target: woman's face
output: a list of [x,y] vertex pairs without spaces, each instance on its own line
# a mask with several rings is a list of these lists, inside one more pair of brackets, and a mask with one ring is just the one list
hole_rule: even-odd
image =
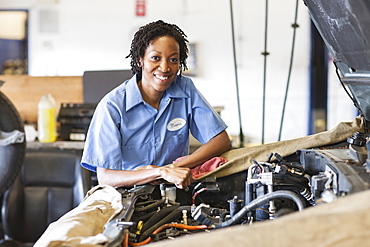
[[155,39],[151,41],[145,51],[144,57],[140,59],[140,63],[142,68],[142,86],[144,90],[149,94],[148,90],[152,91],[154,90],[158,92],[164,92],[170,85],[175,79],[180,67],[180,53],[179,44],[175,40],[175,39],[169,36],[163,36]]

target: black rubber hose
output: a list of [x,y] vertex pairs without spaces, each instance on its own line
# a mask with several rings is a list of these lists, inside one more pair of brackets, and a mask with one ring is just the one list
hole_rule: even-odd
[[165,217],[173,211],[179,207],[180,206],[172,206],[164,208],[163,209],[156,213],[149,219],[144,224],[141,230],[142,234],[143,233],[148,229],[150,228],[159,221]]
[[221,228],[226,227],[232,225],[243,217],[248,212],[253,210],[270,201],[270,200],[283,198],[288,199],[289,199],[295,202],[297,206],[299,211],[302,211],[304,208],[304,204],[300,196],[297,194],[293,192],[285,190],[281,190],[279,191],[275,191],[264,195],[257,198],[242,208],[239,212],[235,214],[235,216],[228,220],[219,224],[214,224],[214,228]]
[[164,204],[164,203],[166,199],[160,199],[162,200],[158,200],[146,206],[140,207],[135,207],[135,211],[137,212],[141,212],[146,211],[153,208],[156,208],[161,205]]
[[139,242],[140,242],[144,240],[150,236],[153,232],[155,230],[164,224],[172,222],[176,220],[182,216],[182,211],[185,210],[189,213],[187,214],[190,215],[191,207],[192,206],[180,206],[174,210],[169,214],[161,220],[159,221],[148,229],[144,231],[143,230],[139,240]]
[[138,217],[132,218],[132,220],[133,222],[146,221],[151,218],[151,217],[157,213],[156,211],[151,211],[153,212],[145,213],[145,214]]

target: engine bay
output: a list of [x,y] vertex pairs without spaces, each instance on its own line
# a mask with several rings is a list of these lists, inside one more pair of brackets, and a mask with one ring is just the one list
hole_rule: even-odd
[[238,224],[248,225],[260,221],[273,220],[287,214],[334,201],[341,197],[365,190],[370,189],[370,161],[369,152],[370,144],[367,134],[357,132],[345,142],[333,146],[308,149],[298,149],[296,153],[288,157],[282,157],[277,153],[272,153],[263,161],[254,160],[248,170],[220,178],[207,177],[194,183],[183,191],[169,184],[137,186],[131,189],[123,188],[116,189],[122,194],[123,211],[106,225],[103,233],[110,241],[108,246],[139,246],[166,239],[171,239],[181,236],[227,227]]

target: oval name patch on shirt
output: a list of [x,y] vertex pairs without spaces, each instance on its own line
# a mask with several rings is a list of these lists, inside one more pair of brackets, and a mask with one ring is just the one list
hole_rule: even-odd
[[182,118],[176,118],[172,120],[168,123],[167,127],[168,131],[176,131],[180,129],[185,126],[186,122],[186,120]]

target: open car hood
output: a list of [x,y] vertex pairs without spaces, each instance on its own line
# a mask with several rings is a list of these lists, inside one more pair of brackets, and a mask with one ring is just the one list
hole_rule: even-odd
[[337,69],[338,76],[342,83],[348,87],[355,105],[368,123],[370,120],[370,27],[370,1],[364,0],[303,0],[308,8],[311,19],[317,28],[331,53],[334,59],[334,63]]

